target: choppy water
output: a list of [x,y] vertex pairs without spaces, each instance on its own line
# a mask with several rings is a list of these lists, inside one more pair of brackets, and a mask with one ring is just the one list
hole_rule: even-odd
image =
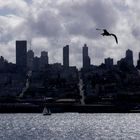
[[114,139],[119,140],[125,139],[125,140],[129,139],[140,140],[140,114],[88,114],[68,113],[60,114],[53,114],[50,116],[44,116],[41,114],[0,114],[0,140],[95,140],[112,140]]

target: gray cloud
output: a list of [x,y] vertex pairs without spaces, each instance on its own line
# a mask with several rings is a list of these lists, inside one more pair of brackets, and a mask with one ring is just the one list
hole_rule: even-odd
[[108,4],[101,0],[102,1],[94,0],[88,0],[88,1],[75,4],[69,5],[65,3],[59,7],[60,11],[60,15],[61,14],[63,18],[63,22],[65,23],[65,26],[70,34],[75,35],[82,35],[88,38],[97,38],[97,32],[95,29],[99,27],[102,28],[110,28],[115,25],[116,22],[118,17],[117,14],[117,13],[110,3]]
[[108,28],[112,28],[110,27],[115,26],[116,22],[118,18],[117,16],[117,12],[115,10],[112,4],[113,3],[108,2],[108,3],[102,0],[101,1],[95,0],[94,2],[91,0],[89,1],[91,2],[87,2],[86,5],[86,9],[88,13],[95,22],[96,24],[96,26]]
[[29,27],[32,32],[33,33],[37,36],[42,36],[53,37],[58,36],[62,34],[62,31],[63,29],[59,20],[59,17],[50,11],[48,10],[43,10],[43,11],[35,16],[38,16],[34,18],[32,15],[28,15],[30,16],[27,19],[27,23],[25,24],[29,25]]
[[[6,10],[0,5],[0,20],[1,22],[0,29],[3,28],[3,31],[1,31],[0,38],[1,43],[0,46],[3,49],[1,55],[5,55],[6,59],[13,60],[15,55],[11,54],[15,51],[7,51],[12,50],[11,45],[14,49],[14,41],[18,39],[25,39],[34,41],[32,47],[35,51],[38,56],[43,49],[49,52],[51,62],[62,62],[62,47],[66,45],[66,44],[70,44],[70,64],[73,65],[82,66],[82,47],[86,42],[89,47],[89,54],[93,63],[96,64],[103,62],[104,57],[112,57],[116,60],[123,56],[125,50],[129,48],[134,50],[135,54],[139,52],[139,46],[140,32],[138,23],[140,22],[139,14],[140,10],[137,3],[130,1],[124,1],[120,0],[116,1],[112,0],[80,0],[82,1],[76,0],[71,1],[67,0],[62,1],[58,0],[50,0],[52,1],[44,0],[37,1],[35,0],[21,0],[19,3],[19,0],[14,0],[14,2],[9,4],[7,1],[3,2],[0,2],[1,5],[7,5]],[[95,31],[96,28],[105,28],[109,29],[109,31],[117,34],[119,39],[119,45],[116,45],[115,41],[110,37],[104,37],[100,36],[100,32]]]
[[140,28],[138,26],[137,28],[133,28],[131,33],[133,33],[131,34],[135,37],[133,38],[140,39]]

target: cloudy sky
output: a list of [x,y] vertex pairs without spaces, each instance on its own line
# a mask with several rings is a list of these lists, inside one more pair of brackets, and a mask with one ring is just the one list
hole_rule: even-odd
[[[80,67],[82,66],[82,46],[86,43],[89,48],[89,55],[91,59],[92,64],[99,64],[104,62],[104,58],[109,57],[114,58],[114,62],[125,56],[126,49],[130,49],[133,50],[134,56],[134,60],[136,61],[138,57],[138,52],[140,52],[140,0],[74,0],[0,0],[0,55],[3,55],[7,60],[11,62],[15,62],[15,40],[28,40],[28,49],[32,48],[38,57],[43,50],[48,51],[49,55],[50,63],[58,62],[62,62],[62,47],[68,44],[70,45],[70,64]],[[113,37],[104,37],[100,36],[101,31],[96,31],[96,28],[105,28],[112,33],[115,33],[118,37],[119,44],[117,45]]]

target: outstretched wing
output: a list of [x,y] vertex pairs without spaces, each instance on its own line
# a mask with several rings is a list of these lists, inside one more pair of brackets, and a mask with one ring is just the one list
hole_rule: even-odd
[[96,28],[96,30],[101,30],[105,33],[103,34],[109,34],[109,32],[105,29]]
[[109,34],[113,36],[114,36],[115,39],[117,44],[118,44],[118,40],[116,35],[114,34]]
[[102,29],[96,28],[96,30],[104,30]]
[[96,28],[96,30],[102,30],[103,31],[107,29]]

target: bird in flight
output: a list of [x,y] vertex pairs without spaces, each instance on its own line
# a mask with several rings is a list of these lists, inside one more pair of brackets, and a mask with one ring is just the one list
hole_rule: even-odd
[[116,35],[108,32],[106,29],[98,29],[98,28],[95,30],[103,30],[103,33],[100,35],[107,36],[113,36],[115,39],[117,44],[118,44],[118,40]]

